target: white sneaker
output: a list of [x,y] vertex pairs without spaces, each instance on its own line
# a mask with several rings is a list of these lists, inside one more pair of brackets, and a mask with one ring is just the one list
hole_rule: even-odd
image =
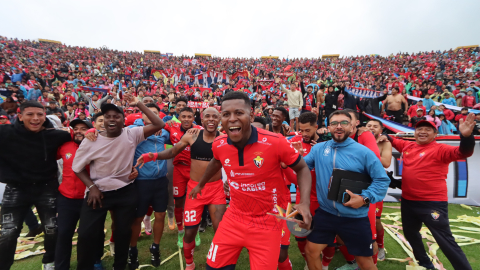
[[115,242],[110,242],[109,244],[110,248],[110,252],[113,257],[115,254]]
[[143,222],[145,226],[145,231],[147,234],[151,234],[152,230],[151,220],[150,218],[152,217],[148,216],[145,216],[143,220]]
[[385,249],[383,248],[379,248],[377,258],[380,261],[384,261],[386,256]]
[[322,270],[328,270],[328,266],[326,266],[322,265]]
[[54,262],[51,263],[43,264],[42,265],[42,270],[53,270],[55,269],[54,264]]

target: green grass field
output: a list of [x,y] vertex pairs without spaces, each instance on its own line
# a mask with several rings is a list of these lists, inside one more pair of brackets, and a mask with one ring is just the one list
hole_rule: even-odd
[[[209,226],[205,233],[200,233],[202,242],[201,246],[196,248],[194,254],[196,269],[205,269],[206,257],[213,235],[213,229]],[[176,244],[177,238],[177,233],[166,228],[160,246],[161,248],[162,260],[179,250]],[[408,257],[398,243],[385,232],[385,247],[387,251],[387,258],[404,258]],[[19,270],[40,269],[42,255],[15,261],[12,270]],[[149,246],[152,242],[152,236],[147,236],[143,234],[138,243],[139,255],[140,264],[149,264],[150,254],[148,250]],[[462,247],[469,261],[474,269],[480,269],[480,256],[479,252],[480,248],[478,244]],[[293,265],[293,269],[303,269],[305,264],[296,244],[294,237],[292,235],[289,255]],[[480,208],[476,207],[471,210],[463,208],[459,205],[450,204],[449,207],[450,219],[453,219],[461,215],[480,216]],[[382,270],[392,270],[405,269],[406,263],[386,260],[378,263],[378,268]],[[178,255],[163,264],[159,269],[177,270],[181,269]],[[237,263],[236,269],[249,269],[248,253],[244,249]],[[337,252],[329,268],[333,269],[344,264],[344,259],[340,252]],[[445,268],[449,270],[454,269],[440,250],[438,250],[437,255],[439,259],[443,264]],[[113,257],[105,257],[103,262],[106,269],[112,269]],[[72,256],[71,269],[76,269],[76,248],[74,247]],[[458,234],[474,238],[480,239],[480,233],[456,233]],[[476,226],[469,223],[452,223],[452,225],[474,227]],[[385,213],[399,212],[399,209],[384,208]],[[386,206],[399,206],[399,203],[385,203]],[[110,220],[108,216],[106,224],[106,228],[110,228]],[[110,237],[110,230],[107,230],[107,237]],[[384,223],[393,224],[389,220]],[[153,269],[153,267],[147,267],[146,269]],[[104,249],[109,250],[108,245]],[[182,258],[183,263],[185,263],[183,257]]]

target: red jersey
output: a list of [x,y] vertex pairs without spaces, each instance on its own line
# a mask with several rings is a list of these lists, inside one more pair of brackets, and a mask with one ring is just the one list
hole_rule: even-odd
[[379,150],[375,137],[371,132],[367,131],[365,131],[359,136],[355,139],[356,133],[349,137],[357,141],[359,143],[370,149],[372,151],[373,151],[376,156],[381,160],[381,158]]
[[75,97],[71,96],[64,96],[63,101],[65,106],[67,104],[72,104],[76,102]]
[[392,138],[392,146],[402,153],[403,168],[402,171],[402,197],[408,200],[423,201],[448,201],[447,186],[446,180],[448,172],[449,163],[453,161],[463,159],[467,157],[460,152],[459,147],[444,144],[440,144],[435,141],[425,145],[420,145],[413,141],[407,141],[400,139]]
[[[316,179],[315,168],[311,170],[312,184],[310,197],[310,201],[318,202],[316,187]],[[304,149],[304,153],[303,156],[305,156],[310,153],[312,146],[310,143],[305,143],[301,135],[297,135],[291,139],[289,140],[292,142],[301,142],[302,144],[302,148]],[[297,199],[296,203],[300,203],[300,191],[297,187]],[[294,174],[295,173],[292,169],[288,168],[287,170],[291,170]],[[294,179],[288,179],[291,181]],[[298,182],[294,184],[298,185]],[[295,179],[296,181],[296,176]]]
[[475,97],[473,96],[474,95],[470,96],[467,95],[462,98],[462,106],[464,107],[468,107],[472,108],[476,103]]
[[[170,127],[168,124],[163,128],[170,133],[170,140],[172,144],[173,145],[174,145],[179,142],[182,137],[186,131],[182,128],[181,123],[175,123]],[[191,150],[189,145],[185,149],[174,158],[173,165],[175,165],[179,163],[183,163],[185,165],[190,166],[191,162]],[[192,125],[192,128],[198,128],[198,126]]]
[[426,110],[425,106],[421,105],[423,106],[416,105],[412,105],[408,110],[407,114],[409,115],[407,116],[413,117],[417,116],[417,109],[419,108],[423,109],[423,113],[422,116],[425,116],[426,114]]
[[[73,160],[74,160],[76,152],[80,146],[73,141],[69,141],[61,146],[57,151],[57,159],[63,159],[63,171],[62,182],[59,186],[58,191],[64,196],[71,199],[83,199],[85,194],[86,185],[77,177],[72,169]],[[88,170],[88,165],[86,169]]]
[[230,187],[230,205],[224,216],[241,223],[254,227],[270,230],[281,230],[284,222],[266,213],[279,213],[274,204],[281,205],[285,203],[280,201],[284,199],[285,183],[280,162],[284,162],[287,166],[295,166],[302,158],[285,137],[265,130],[258,130],[252,126],[252,133],[244,149],[239,149],[234,146],[227,135],[218,136],[213,143],[212,148],[214,158],[221,162],[226,174]]

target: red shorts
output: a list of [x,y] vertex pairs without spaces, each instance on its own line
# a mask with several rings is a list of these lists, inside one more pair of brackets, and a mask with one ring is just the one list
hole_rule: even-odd
[[189,182],[190,178],[190,166],[186,166],[181,164],[176,164],[178,165],[174,165],[173,176],[173,192],[174,198],[180,198],[186,195],[187,183]]
[[[206,205],[226,205],[226,198],[223,187],[223,183],[220,179],[216,181],[205,184],[205,186],[202,190],[202,195],[198,194],[196,199],[191,199],[187,198],[185,202],[184,222],[185,228],[190,226],[195,227],[200,223],[205,204]],[[188,181],[187,194],[199,183],[192,180]]]
[[273,231],[250,226],[240,222],[228,218],[228,215],[225,215],[220,223],[212,241],[207,257],[207,265],[213,268],[219,268],[231,265],[235,265],[241,252],[244,247],[248,250],[250,265],[250,270],[275,270],[277,269],[282,233],[282,231]]
[[374,204],[370,203],[369,207],[368,216],[370,223],[372,235],[372,240],[376,240],[377,236],[376,227],[376,204]]
[[377,219],[381,219],[381,217],[383,210],[383,206],[384,202],[382,201],[378,202],[376,204],[376,217]]
[[286,221],[283,221],[282,235],[281,242],[281,249],[288,249],[288,248],[290,244],[290,239],[291,233],[287,226],[287,225]]

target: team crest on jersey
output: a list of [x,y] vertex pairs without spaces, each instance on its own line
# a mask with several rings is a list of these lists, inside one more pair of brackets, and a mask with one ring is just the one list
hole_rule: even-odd
[[434,220],[439,220],[437,219],[441,216],[440,215],[437,211],[432,211],[431,215]]
[[423,157],[425,154],[425,152],[423,152],[419,154],[419,157]]
[[257,168],[261,168],[264,163],[264,159],[258,155],[257,157],[253,159],[254,163],[255,164]]
[[70,159],[72,155],[71,153],[67,153],[65,156],[68,161],[69,157]]

